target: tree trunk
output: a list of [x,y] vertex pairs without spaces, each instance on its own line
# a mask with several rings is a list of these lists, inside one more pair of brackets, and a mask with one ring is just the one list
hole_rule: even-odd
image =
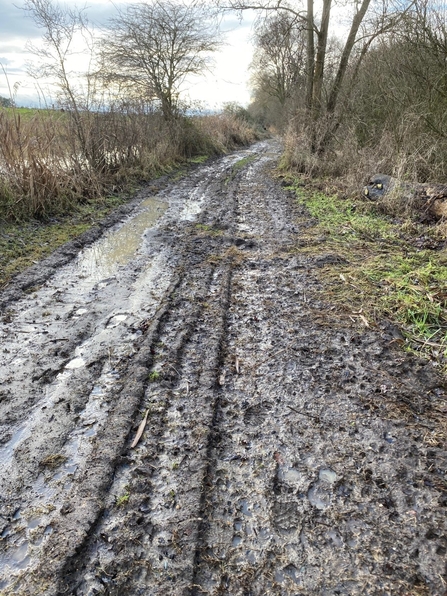
[[363,0],[363,1],[359,10],[354,17],[351,27],[340,61],[338,70],[330,93],[327,105],[327,110],[328,114],[332,114],[335,110],[337,103],[339,93],[345,76],[349,61],[359,28],[370,4],[371,0]]
[[310,113],[312,109],[313,87],[314,81],[315,59],[314,34],[314,23],[313,0],[307,0],[307,37],[306,60],[307,71],[306,100],[306,107]]
[[313,119],[317,120],[321,114],[322,108],[322,94],[324,74],[324,69],[327,47],[328,30],[329,26],[330,14],[332,0],[324,0],[321,25],[318,35],[318,41],[317,48],[313,81],[312,110]]

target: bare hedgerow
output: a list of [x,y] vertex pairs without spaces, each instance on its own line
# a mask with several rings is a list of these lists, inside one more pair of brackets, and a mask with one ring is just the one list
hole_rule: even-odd
[[65,110],[36,110],[33,114],[25,116],[16,108],[0,110],[0,217],[9,220],[20,220],[33,217],[43,218],[75,208],[79,202],[100,201],[104,194],[124,189],[131,183],[155,177],[174,165],[194,156],[219,154],[251,142],[257,138],[251,127],[244,121],[230,115],[197,116],[192,118],[180,118],[174,123],[166,123],[159,112],[140,106],[116,105],[101,113],[82,112],[83,126],[90,138],[90,142],[101,146],[104,159],[96,169],[84,158],[72,130],[72,120]]

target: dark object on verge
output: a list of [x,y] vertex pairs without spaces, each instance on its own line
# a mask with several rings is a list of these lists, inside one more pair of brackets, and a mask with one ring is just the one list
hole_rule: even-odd
[[424,221],[437,220],[447,218],[447,185],[426,183],[425,184],[404,182],[385,174],[376,174],[371,177],[364,189],[364,196],[372,201],[376,201],[382,205],[385,211],[395,214],[400,213],[419,213]]

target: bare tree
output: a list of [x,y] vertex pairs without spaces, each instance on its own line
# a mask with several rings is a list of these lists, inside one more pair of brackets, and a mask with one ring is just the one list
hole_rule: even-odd
[[86,76],[86,88],[80,89],[81,72],[71,70],[70,63],[79,60],[80,54],[87,54],[88,59],[92,59],[93,48],[92,37],[84,11],[62,6],[50,0],[25,0],[23,8],[35,22],[37,26],[43,30],[43,43],[39,45],[28,44],[28,48],[38,59],[37,63],[28,65],[28,73],[36,79],[46,78],[56,86],[59,106],[67,111],[73,122],[75,135],[80,145],[79,149],[82,156],[92,166],[98,166],[98,160],[83,114],[90,108],[92,77]]
[[[413,4],[415,0],[376,0],[361,0],[347,4],[351,7],[351,20],[345,43],[339,57],[334,76],[329,81],[326,75],[326,62],[331,21],[331,13],[335,4],[334,0],[322,0],[318,12],[314,0],[302,0],[302,4],[292,5],[283,0],[221,0],[220,6],[224,10],[244,11],[249,9],[261,11],[265,14],[283,12],[290,14],[301,24],[306,33],[306,65],[305,72],[306,80],[305,87],[306,109],[310,132],[311,150],[316,153],[323,154],[341,123],[341,116],[337,112],[340,96],[348,71],[353,78],[361,62],[375,39],[380,35],[392,29]],[[372,14],[367,18],[368,10]]]
[[291,96],[298,85],[302,86],[305,72],[305,33],[302,22],[289,13],[284,12],[271,15],[266,19],[261,21],[256,28],[255,37],[256,54],[251,67],[254,72],[253,80],[256,88],[260,91],[277,99],[282,107]]
[[103,62],[107,69],[106,76],[110,82],[134,88],[144,99],[158,99],[165,120],[171,121],[177,117],[179,112],[179,95],[182,85],[189,76],[200,74],[209,67],[210,54],[218,49],[220,45],[215,24],[211,18],[211,12],[202,5],[188,5],[169,0],[155,0],[151,3],[143,3],[131,5],[119,12],[118,16],[111,20],[109,33],[105,38],[103,44]]

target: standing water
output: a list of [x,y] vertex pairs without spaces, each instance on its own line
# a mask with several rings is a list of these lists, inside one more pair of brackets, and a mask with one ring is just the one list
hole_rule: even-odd
[[141,244],[144,232],[153,226],[156,222],[167,209],[167,204],[153,197],[149,197],[141,203],[142,211],[130,219],[118,230],[105,235],[101,240],[84,250],[78,258],[78,266],[80,274],[88,276],[96,281],[112,276],[119,267],[127,263],[133,256]]

